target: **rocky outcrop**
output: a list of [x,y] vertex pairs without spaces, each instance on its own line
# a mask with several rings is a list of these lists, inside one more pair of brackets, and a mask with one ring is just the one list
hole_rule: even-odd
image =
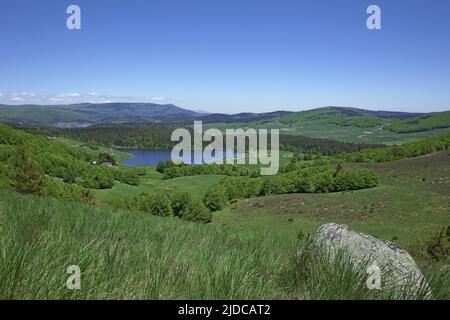
[[400,294],[408,293],[408,295],[421,292],[427,295],[431,294],[427,283],[421,271],[409,253],[390,241],[382,241],[368,235],[354,231],[345,225],[335,224],[323,224],[310,239],[313,246],[320,246],[321,250],[326,250],[332,260],[336,253],[344,250],[351,258],[351,265],[356,266],[362,264],[366,266],[374,266],[380,270],[382,288],[388,288],[393,289]]

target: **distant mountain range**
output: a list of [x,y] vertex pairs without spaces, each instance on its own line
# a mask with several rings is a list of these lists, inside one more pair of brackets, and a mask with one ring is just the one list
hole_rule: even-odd
[[84,127],[103,124],[126,123],[146,124],[155,123],[179,123],[188,124],[196,120],[201,120],[206,123],[245,123],[268,120],[283,123],[303,122],[352,126],[370,126],[386,123],[386,119],[392,119],[392,121],[401,125],[409,119],[422,123],[421,117],[427,119],[426,123],[432,123],[441,128],[450,126],[447,122],[449,117],[443,117],[444,123],[439,123],[441,116],[437,120],[429,117],[436,117],[439,113],[428,114],[386,111],[374,111],[354,108],[340,107],[328,107],[296,112],[279,111],[264,113],[241,113],[232,115],[215,113],[197,112],[178,107],[172,104],[136,103],[107,103],[101,104],[81,103],[83,104],[59,105],[0,105],[0,122],[19,125],[31,125],[57,127],[61,128]]
[[199,115],[198,113],[181,108],[171,104],[164,105],[149,103],[110,103],[98,104],[84,103],[82,104],[60,105],[0,105],[0,121],[5,123],[37,125],[59,127],[82,127],[105,123],[154,122],[162,122],[166,116],[169,120],[173,118],[193,117]]

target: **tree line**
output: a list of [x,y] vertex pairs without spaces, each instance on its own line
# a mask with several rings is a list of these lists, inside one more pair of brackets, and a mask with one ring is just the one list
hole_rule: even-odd
[[227,206],[230,202],[241,199],[254,197],[280,194],[299,193],[324,193],[350,191],[374,187],[378,185],[379,181],[378,177],[373,170],[365,169],[356,169],[344,168],[337,166],[336,168],[322,167],[317,167],[300,170],[252,179],[241,177],[226,177],[216,185],[209,188],[203,200],[204,204],[212,211],[220,210]]
[[201,223],[208,223],[212,221],[212,215],[205,205],[199,200],[193,197],[190,193],[184,192],[172,192],[170,193],[162,192],[155,193],[143,194],[130,199],[115,199],[108,202],[108,204],[114,207],[133,211],[137,211],[165,217],[176,217],[184,220]]
[[[20,126],[19,128],[33,134],[48,136],[55,136],[69,138],[88,143],[93,147],[99,144],[111,147],[159,150],[171,150],[176,143],[171,141],[171,133],[177,128],[172,125],[163,125],[157,124],[150,126],[146,126],[119,124],[80,128],[63,129],[55,128],[48,128],[29,126]],[[314,138],[298,135],[280,135],[280,149],[287,151],[326,156],[332,156],[345,153],[358,151],[369,148],[378,148],[383,146],[378,144],[362,144],[343,142],[328,139]],[[191,126],[186,129],[192,130]]]
[[86,193],[85,189],[105,189],[112,188],[116,181],[133,185],[139,185],[138,173],[134,168],[116,167],[109,167],[98,165],[103,162],[109,162],[113,165],[117,162],[112,155],[102,152],[72,147],[47,138],[39,137],[14,129],[4,125],[0,125],[0,183],[2,187],[13,189],[20,192],[38,194],[53,194],[61,197],[76,198]]
[[248,176],[255,177],[260,175],[259,168],[252,168],[245,166],[234,165],[228,164],[216,164],[214,163],[210,164],[190,165],[182,163],[180,164],[176,164],[169,160],[158,163],[156,171],[163,174],[163,179],[170,179],[179,177],[183,176],[204,175],[216,175],[239,176]]

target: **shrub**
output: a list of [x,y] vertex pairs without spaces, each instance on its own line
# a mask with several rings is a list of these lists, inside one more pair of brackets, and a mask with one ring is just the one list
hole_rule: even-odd
[[92,167],[83,174],[83,179],[82,186],[87,188],[98,189],[111,189],[114,185],[114,176],[113,172],[108,169],[110,168],[102,167]]
[[162,193],[151,193],[153,194],[141,195],[138,200],[138,206],[139,210],[149,213],[153,215],[162,216],[171,216],[173,213],[171,203],[169,199],[166,194]]
[[261,189],[261,195],[279,194],[298,193],[310,193],[314,192],[314,187],[313,182],[309,174],[299,171],[294,172],[290,172],[273,176],[265,177],[264,182]]
[[102,152],[104,153],[99,153],[98,158],[99,163],[104,163],[108,162],[112,164],[112,165],[116,165],[117,163],[117,162],[113,155],[108,153],[106,153]]
[[170,160],[166,161],[162,161],[157,164],[156,169],[157,172],[164,174],[167,169],[171,168],[176,167],[176,164],[174,163]]
[[62,183],[49,179],[46,184],[45,195],[56,198],[71,201],[79,201],[89,203],[93,201],[94,197],[90,189],[86,189],[79,186],[75,184],[70,184]]
[[208,223],[212,221],[212,217],[208,209],[204,206],[202,202],[197,199],[194,199],[190,193],[184,192],[175,192],[169,196],[173,213],[173,215],[185,220],[196,222],[204,223]]
[[202,175],[223,175],[236,177],[239,176],[250,176],[255,178],[259,176],[259,169],[251,170],[246,167],[227,164],[216,164],[214,163],[210,164],[188,165],[182,163],[177,165],[170,161],[163,161],[158,164],[156,170],[157,171],[164,174],[164,179],[170,179],[183,176]]
[[171,204],[173,215],[176,216],[181,217],[186,209],[193,200],[192,196],[190,193],[186,192],[177,192],[170,194],[169,197]]
[[225,187],[228,200],[247,198],[257,196],[263,196],[277,194],[302,193],[325,193],[335,191],[341,191],[354,190],[373,187],[378,184],[378,178],[374,171],[366,169],[343,169],[335,170],[323,166],[282,173],[277,175],[264,177],[259,179],[239,178],[226,178],[219,183]]
[[194,199],[190,193],[182,192],[177,192],[168,194],[161,192],[162,193],[142,194],[137,197],[130,199],[115,199],[107,202],[113,207],[135,211],[140,211],[160,216],[175,216],[185,220],[202,223],[208,223],[212,221],[212,216],[208,209],[203,204],[200,200]]
[[308,175],[298,175],[293,177],[296,179],[293,179],[294,183],[294,193],[314,193],[315,191],[314,183],[313,181],[313,177]]
[[275,194],[279,194],[288,193],[287,190],[287,186],[285,182],[286,181],[284,181],[278,177],[271,177],[269,178],[264,178],[264,181],[261,188],[260,194],[263,196]]
[[320,173],[314,176],[313,181],[314,179],[313,185],[314,183],[314,189],[316,193],[327,193],[332,191],[333,189],[333,185],[334,179],[333,175],[331,171],[325,171],[327,172]]
[[71,184],[75,183],[75,178],[76,178],[72,171],[68,170],[64,172],[63,177],[63,181],[66,183]]
[[28,146],[23,144],[18,147],[15,156],[11,158],[9,176],[12,186],[17,192],[41,195],[45,193],[46,178],[41,167],[34,157]]
[[134,171],[128,170],[124,170],[126,171],[116,171],[119,172],[119,176],[115,179],[122,181],[124,183],[131,185],[138,186],[140,183],[138,174]]
[[221,210],[226,207],[228,203],[227,190],[224,186],[220,185],[217,185],[210,187],[206,193],[204,199],[203,197],[203,202],[208,209],[213,212]]
[[182,212],[181,218],[185,220],[202,223],[208,223],[212,221],[212,216],[208,209],[206,208],[200,200],[196,199],[192,199]]
[[424,259],[430,259],[437,262],[450,263],[450,225],[439,230],[434,231],[429,238],[416,240],[411,246],[410,250],[411,254],[419,258]]
[[374,187],[378,185],[378,178],[375,172],[371,170],[367,169],[342,169],[336,173],[336,176],[334,177],[333,188],[334,191],[345,191],[362,189],[367,188]]
[[235,177],[228,177],[221,180],[219,184],[226,188],[226,193],[228,200],[241,199],[255,197],[259,195],[261,191],[262,183],[262,179],[254,179]]

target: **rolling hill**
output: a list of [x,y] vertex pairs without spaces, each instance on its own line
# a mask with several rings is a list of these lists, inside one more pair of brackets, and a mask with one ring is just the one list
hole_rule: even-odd
[[433,129],[444,128],[450,128],[450,110],[445,112],[441,112],[424,115],[407,119],[397,120],[386,126],[386,128],[394,132],[399,133],[408,133],[415,132],[428,131]]
[[354,108],[334,107],[327,107],[298,112],[278,111],[263,113],[240,113],[231,115],[227,114],[196,112],[181,108],[172,104],[163,105],[151,103],[105,103],[101,104],[81,103],[83,104],[59,105],[0,105],[0,122],[13,124],[47,126],[64,128],[83,127],[108,123],[138,123],[142,124],[161,123],[180,123],[189,124],[198,118],[207,123],[248,123],[258,121],[278,121],[284,124],[299,122],[303,122],[319,124],[334,124],[344,126],[371,127],[382,124],[391,119],[401,120],[419,116],[427,116],[423,114],[385,111],[372,111]]
[[171,104],[164,105],[149,103],[109,103],[99,104],[83,103],[85,104],[61,105],[0,105],[0,121],[12,124],[22,124],[46,126],[61,127],[85,127],[96,124],[107,123],[142,122],[162,122],[164,118],[173,119],[196,116],[200,114],[181,108]]
[[[217,128],[221,129],[249,127],[257,129],[279,129],[281,135],[306,136],[311,138],[330,139],[344,142],[374,144],[385,144],[390,145],[403,143],[427,138],[443,132],[447,131],[450,126],[444,125],[437,127],[429,126],[423,130],[412,130],[409,132],[401,133],[388,129],[389,124],[400,122],[406,122],[410,119],[421,118],[425,118],[434,114],[427,114],[387,111],[374,111],[355,108],[339,107],[326,107],[322,108],[290,113],[274,117],[247,122],[224,123],[220,122],[206,124],[204,128]],[[441,114],[437,113],[435,117],[439,118],[441,123],[450,123]]]
[[401,112],[383,111],[373,111],[355,108],[339,107],[335,107],[327,107],[298,112],[281,116],[275,119],[284,124],[294,123],[292,122],[323,124],[333,124],[343,126],[368,127],[372,127],[383,124],[390,119],[407,119],[418,116],[422,116],[423,114]]
[[446,112],[424,114],[388,111],[376,111],[344,107],[326,107],[296,112],[278,111],[263,113],[251,113],[227,114],[196,112],[181,108],[171,104],[164,105],[149,103],[114,103],[96,104],[84,103],[69,105],[0,105],[0,122],[17,125],[64,128],[73,128],[96,127],[124,125],[134,127],[153,127],[157,124],[165,125],[170,124],[185,126],[192,125],[194,120],[203,120],[205,128],[229,129],[251,127],[257,129],[279,129],[282,135],[306,136],[312,138],[329,139],[347,142],[369,144],[397,144],[426,138],[447,130],[450,126],[450,111]]

